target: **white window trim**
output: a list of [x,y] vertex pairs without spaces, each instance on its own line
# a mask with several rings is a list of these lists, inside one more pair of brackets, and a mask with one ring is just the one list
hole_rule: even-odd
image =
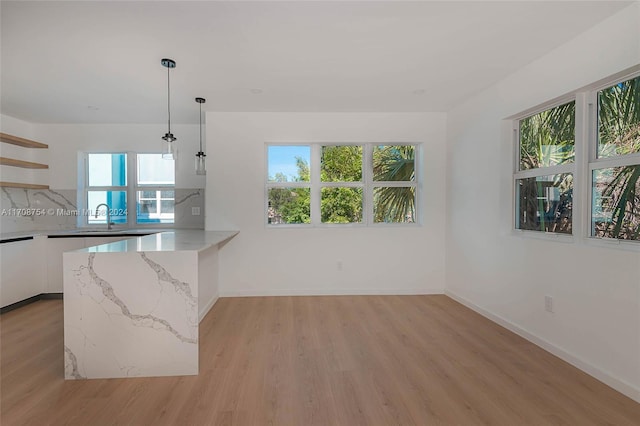
[[[577,181],[576,174],[578,159],[582,152],[578,146],[579,134],[578,130],[582,124],[578,119],[580,115],[577,96],[572,94],[558,98],[539,106],[512,117],[512,148],[514,146],[512,182],[512,234],[529,236],[571,242],[576,233],[576,207],[574,202],[572,206],[572,234],[557,233],[522,229],[518,228],[519,213],[518,180],[522,179],[553,175],[569,173],[573,175],[573,193],[575,198]],[[576,118],[574,136],[574,161],[570,163],[524,170],[520,170],[520,121],[526,118],[570,102],[575,102],[576,110]]]
[[[598,129],[597,92],[621,82],[640,76],[640,66],[636,66],[569,94],[545,103],[508,118],[512,123],[511,147],[514,151],[512,186],[512,235],[558,242],[585,244],[591,246],[628,250],[640,252],[640,240],[633,241],[611,238],[597,237],[591,235],[593,193],[592,188],[592,172],[598,169],[640,164],[640,152],[617,157],[597,158],[597,135]],[[519,120],[566,103],[574,99],[576,103],[575,132],[575,155],[574,162],[570,164],[525,170],[519,170],[520,160]],[[517,229],[518,213],[517,180],[522,178],[544,176],[559,173],[573,173],[572,235],[538,231]]]
[[[167,229],[175,227],[175,209],[173,223],[138,223],[137,218],[137,192],[144,190],[174,190],[174,204],[175,202],[175,185],[138,185],[137,172],[138,163],[137,158],[137,154],[151,154],[147,152],[118,151],[86,151],[82,152],[78,152],[78,165],[79,173],[77,197],[80,211],[86,210],[92,213],[96,206],[87,206],[87,191],[91,190],[118,191],[125,191],[127,194],[127,222],[123,224],[114,224],[113,229],[120,230],[144,228]],[[89,175],[88,158],[89,154],[126,154],[127,158],[127,186],[89,186]],[[102,229],[107,224],[90,224],[88,221],[88,214],[78,214],[77,225],[80,228],[98,228]]]
[[[306,142],[294,143],[266,142],[264,152],[265,164],[264,221],[265,226],[270,229],[291,228],[333,228],[394,227],[422,227],[423,208],[422,201],[422,142]],[[310,182],[268,182],[268,150],[270,146],[309,146],[311,151],[310,156]],[[270,188],[310,188],[310,211],[311,223],[291,224],[269,224],[268,219],[268,205],[269,201],[268,192]],[[373,211],[373,191],[374,187],[415,187],[415,193],[416,219],[410,223],[400,223],[374,222]],[[323,146],[363,146],[362,182],[321,182],[320,163]],[[363,212],[362,223],[322,223],[321,218],[321,191],[322,187],[350,187],[363,189]],[[415,176],[415,181],[373,181],[373,147],[378,146],[415,146],[414,158]]]

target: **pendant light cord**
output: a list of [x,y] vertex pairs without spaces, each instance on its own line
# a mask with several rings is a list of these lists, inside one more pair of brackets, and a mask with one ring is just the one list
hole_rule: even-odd
[[167,77],[168,85],[167,83],[168,89],[168,133],[171,133],[170,124],[170,75],[169,77],[170,68],[171,67],[167,66]]
[[202,103],[198,103],[200,104],[200,129],[199,127],[200,133],[200,152],[202,152]]

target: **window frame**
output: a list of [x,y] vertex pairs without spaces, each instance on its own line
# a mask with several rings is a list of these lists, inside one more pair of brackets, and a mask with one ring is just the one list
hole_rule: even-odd
[[[265,181],[264,200],[264,223],[267,228],[330,228],[401,227],[422,226],[423,207],[422,202],[422,142],[314,142],[291,143],[271,142],[265,143],[265,168],[264,177]],[[270,146],[310,146],[310,182],[277,182],[269,181],[268,171],[269,161],[268,151]],[[322,148],[328,146],[362,146],[362,182],[321,182],[321,165]],[[269,223],[269,188],[310,188],[310,223],[275,224]],[[415,187],[415,220],[411,222],[374,222],[374,214],[373,191],[375,187]],[[414,171],[415,179],[411,181],[373,181],[373,152],[375,146],[414,146]],[[350,188],[362,188],[362,222],[338,223],[328,223],[322,222],[321,209],[321,190],[326,187],[335,188],[345,187]]]
[[585,236],[588,240],[633,247],[640,250],[640,240],[627,240],[616,238],[595,236],[593,230],[593,200],[594,193],[592,184],[594,171],[609,168],[640,165],[640,152],[601,158],[598,157],[599,108],[598,92],[622,82],[640,77],[640,69],[609,78],[591,86],[584,96],[588,111],[587,118],[588,129],[586,140],[588,147],[588,152],[585,177],[586,195]]
[[[88,206],[88,191],[122,191],[126,192],[127,208],[127,217],[125,223],[114,223],[113,229],[160,228],[175,228],[175,185],[138,185],[138,154],[162,154],[157,152],[111,151],[86,151],[78,153],[78,179],[77,198],[82,214],[78,214],[77,223],[78,228],[86,228],[103,227],[107,223],[89,223],[89,215],[95,214],[95,206]],[[89,186],[89,158],[90,154],[126,154],[126,169],[127,177],[125,186]],[[174,191],[174,219],[172,223],[150,222],[138,222],[138,211],[137,192],[144,191],[156,191],[169,190]]]
[[[133,200],[135,207],[135,223],[136,227],[143,226],[151,226],[155,227],[163,225],[174,226],[175,224],[175,159],[174,162],[174,185],[164,184],[160,185],[156,184],[141,184],[138,182],[139,178],[139,161],[138,156],[143,155],[154,154],[161,155],[161,153],[155,152],[136,152],[133,161],[133,171],[135,174],[135,179],[133,179]],[[160,195],[161,191],[173,191],[174,195],[173,199],[174,203],[174,216],[172,222],[138,222],[138,211],[140,206],[138,204],[138,191],[156,191],[157,195],[156,199],[159,204],[163,200],[169,200],[167,199],[162,199]],[[157,209],[161,209],[160,204]]]
[[[579,145],[579,124],[578,120],[579,102],[575,94],[571,94],[560,97],[531,109],[525,111],[512,118],[512,144],[515,148],[514,156],[514,170],[512,176],[512,228],[514,232],[535,235],[543,235],[563,239],[572,238],[576,233],[576,216],[575,201],[572,205],[572,234],[555,232],[532,230],[519,228],[520,204],[518,189],[518,181],[524,179],[563,174],[573,174],[573,193],[575,198],[577,179],[578,158],[582,154]],[[520,152],[521,152],[520,121],[570,102],[575,102],[576,119],[574,133],[574,161],[563,164],[527,169],[521,169]]]
[[[577,242],[604,247],[611,247],[640,251],[640,240],[626,240],[615,238],[594,236],[592,232],[593,200],[592,178],[594,170],[640,164],[640,152],[612,157],[598,158],[598,92],[617,84],[640,76],[640,66],[636,66],[590,85],[507,118],[511,123],[510,145],[514,151],[512,157],[512,174],[511,233],[514,235],[566,242]],[[519,123],[522,119],[563,104],[573,99],[576,103],[575,114],[575,158],[573,163],[534,169],[520,170],[520,144]],[[556,174],[560,173],[573,173],[572,234],[567,234],[518,229],[519,216],[518,179]]]

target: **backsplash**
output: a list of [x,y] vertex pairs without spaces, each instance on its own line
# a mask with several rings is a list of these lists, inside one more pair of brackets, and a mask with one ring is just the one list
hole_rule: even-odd
[[[76,205],[76,190],[42,190],[1,187],[0,196],[0,228],[2,233],[17,232],[36,230],[58,230],[73,229],[77,227],[77,215],[79,211]],[[175,228],[204,229],[204,189],[194,189],[175,189]],[[192,207],[200,208],[200,215],[192,215]]]
[[[204,189],[175,189],[175,208],[174,212],[175,228],[204,229],[205,223],[205,193]],[[192,209],[194,207],[199,208],[200,215],[192,215]]]

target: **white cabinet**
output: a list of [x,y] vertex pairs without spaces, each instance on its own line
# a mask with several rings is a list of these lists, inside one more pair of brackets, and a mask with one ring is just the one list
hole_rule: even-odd
[[62,253],[68,251],[85,248],[85,238],[79,237],[77,238],[48,238],[46,242],[47,246],[46,264],[47,276],[45,289],[44,293],[62,293],[63,289],[63,260]]
[[44,236],[37,236],[31,239],[0,244],[0,308],[44,293],[63,293],[63,252],[80,249],[131,238],[131,236],[95,237],[49,238]]
[[0,244],[0,308],[40,294],[44,292],[45,274],[45,245],[48,239],[40,237],[36,237],[32,239],[10,242]]

